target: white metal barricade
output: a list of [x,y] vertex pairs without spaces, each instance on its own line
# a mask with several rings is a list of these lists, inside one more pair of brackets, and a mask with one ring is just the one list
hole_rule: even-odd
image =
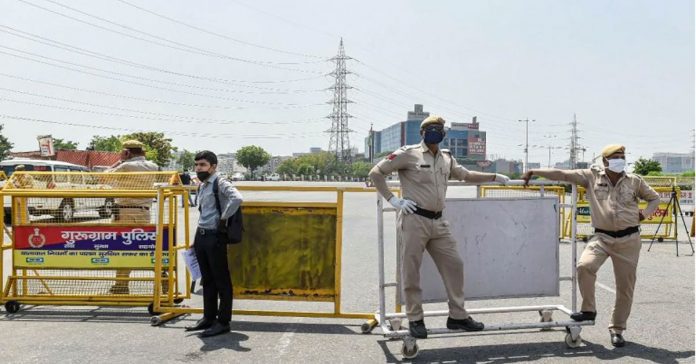
[[[570,319],[562,320],[554,320],[552,315],[554,311],[559,311],[568,316],[577,310],[577,276],[576,272],[577,254],[576,225],[575,219],[577,200],[577,190],[576,185],[572,185],[571,202],[563,204],[558,200],[557,207],[570,210],[572,225],[570,242],[572,254],[571,276],[562,276],[557,268],[558,279],[557,283],[560,288],[560,281],[571,281],[571,309],[561,304],[554,304],[527,306],[501,307],[474,309],[466,309],[471,314],[487,314],[537,311],[541,317],[537,322],[486,324],[483,331],[491,331],[529,329],[533,328],[548,329],[559,327],[566,327],[565,341],[568,347],[575,348],[581,346],[581,339],[580,334],[582,326],[594,325],[594,321],[587,321],[577,322]],[[393,286],[396,290],[397,308],[401,301],[401,278],[400,240],[397,236],[396,278],[394,282],[386,282],[385,270],[384,212],[395,212],[393,207],[384,207],[384,199],[378,195],[377,201],[379,289],[379,310],[374,319],[363,324],[362,329],[363,333],[370,333],[374,327],[380,326],[384,337],[403,340],[402,351],[404,358],[410,359],[416,357],[419,349],[415,338],[410,336],[408,329],[402,329],[401,324],[402,320],[406,318],[406,314],[398,312],[386,312],[386,289]],[[544,198],[544,185],[558,185],[558,183],[547,181],[531,181],[530,185],[540,186],[540,197]],[[452,330],[436,328],[428,330],[428,335],[449,334],[460,332]],[[424,317],[448,316],[449,311],[424,311]],[[523,181],[509,181],[508,186],[521,186]],[[463,183],[453,182],[449,186],[474,185]],[[495,198],[485,199],[495,201]],[[510,297],[495,297],[499,298],[512,298]],[[477,190],[477,198],[480,197]]]

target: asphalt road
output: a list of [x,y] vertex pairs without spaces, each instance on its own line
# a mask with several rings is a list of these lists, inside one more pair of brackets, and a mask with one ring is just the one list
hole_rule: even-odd
[[[268,362],[301,363],[343,362],[348,363],[401,362],[401,341],[385,339],[377,328],[371,335],[360,334],[361,320],[234,316],[231,334],[201,340],[197,335],[184,332],[183,328],[199,319],[197,315],[180,317],[160,327],[151,327],[145,308],[100,308],[92,307],[26,306],[18,314],[0,313],[0,361],[7,363],[97,363],[207,362],[264,363]],[[625,336],[629,343],[626,347],[616,349],[611,346],[607,329],[614,298],[614,284],[611,262],[607,261],[598,274],[597,302],[599,311],[596,326],[583,328],[583,346],[569,350],[564,343],[565,330],[548,331],[530,330],[453,335],[419,341],[420,352],[416,362],[509,363],[528,362],[551,363],[561,362],[582,363],[606,361],[673,363],[694,362],[694,258],[690,256],[675,257],[675,242],[656,243],[647,253],[647,240],[641,253],[633,310]],[[351,193],[346,196],[344,230],[342,306],[345,312],[374,312],[377,308],[377,275],[375,197],[373,193]],[[570,283],[561,282],[561,297],[475,301],[468,304],[470,308],[540,304],[563,304],[570,307]],[[306,310],[331,311],[331,304],[263,301],[235,301],[235,308],[274,310]],[[336,195],[324,193],[246,192],[245,199],[329,201]],[[478,315],[474,318],[487,323],[536,322],[539,318],[536,313]],[[570,244],[560,243],[560,269],[564,275],[570,271]],[[395,257],[393,219],[388,218],[385,233],[388,257]],[[469,187],[452,187],[449,197],[471,197],[474,191]],[[426,319],[429,328],[444,327],[444,318]],[[202,304],[199,294],[185,304],[198,308]],[[691,252],[688,243],[682,240],[679,253]],[[446,309],[446,304],[428,304],[425,309]],[[386,267],[391,277],[395,270],[393,260]],[[198,211],[192,211],[191,222],[195,223]],[[9,266],[9,254],[5,254],[4,261]]]

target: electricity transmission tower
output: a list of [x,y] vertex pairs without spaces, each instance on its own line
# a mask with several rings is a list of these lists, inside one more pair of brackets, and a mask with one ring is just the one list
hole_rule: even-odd
[[575,169],[577,166],[577,156],[578,150],[583,148],[579,146],[578,141],[579,137],[578,136],[577,121],[575,113],[574,116],[573,121],[571,124],[572,128],[571,129],[570,152],[570,160],[569,158],[570,165],[570,169]]
[[332,127],[325,132],[330,133],[329,152],[335,155],[338,161],[350,163],[352,158],[349,137],[351,131],[348,124],[349,120],[352,116],[347,111],[347,104],[352,102],[347,97],[347,90],[353,88],[346,83],[346,75],[351,73],[346,69],[346,61],[352,59],[345,55],[343,43],[341,38],[338,55],[330,59],[336,64],[335,70],[329,75],[335,78],[334,85],[328,89],[333,90],[333,99],[327,103],[333,104],[332,113],[326,117],[332,120]]

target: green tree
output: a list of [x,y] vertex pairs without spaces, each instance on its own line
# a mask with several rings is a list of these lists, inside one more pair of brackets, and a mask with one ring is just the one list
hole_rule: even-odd
[[659,162],[655,161],[656,160],[645,159],[641,157],[634,164],[634,173],[641,175],[647,175],[651,172],[661,172],[662,168]]
[[53,144],[54,150],[76,150],[78,146],[78,142],[69,141],[59,138],[53,138]]
[[164,133],[158,132],[138,132],[130,134],[124,135],[119,138],[123,141],[132,139],[140,141],[145,145],[146,153],[146,158],[152,161],[161,167],[167,165],[173,156],[173,152],[177,150],[172,144],[172,139],[165,137]]
[[295,165],[295,159],[289,159],[284,161],[279,165],[277,169],[277,173],[281,174],[290,175],[296,175],[297,173],[297,169]]
[[370,171],[372,167],[373,166],[369,163],[365,162],[355,162],[350,166],[351,170],[351,175],[354,177],[364,178],[368,177]]
[[4,125],[0,123],[0,160],[2,160],[6,159],[9,155],[10,151],[13,147],[13,143],[9,142],[8,138],[2,134],[2,130],[4,127]]
[[270,161],[271,155],[262,148],[258,146],[252,145],[250,146],[246,146],[239,149],[236,154],[236,158],[239,163],[245,167],[250,171],[252,176],[254,176],[254,173],[257,168],[265,165]]
[[122,141],[120,136],[110,135],[112,136],[94,136],[90,142],[88,150],[100,151],[113,152],[120,152],[122,149]]
[[195,163],[194,156],[195,158],[195,153],[184,149],[177,161],[177,163],[181,165],[183,169],[184,170],[188,171],[189,170],[193,170]]

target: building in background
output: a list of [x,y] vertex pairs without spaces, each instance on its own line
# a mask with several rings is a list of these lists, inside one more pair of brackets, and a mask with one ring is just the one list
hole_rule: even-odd
[[[376,161],[376,156],[396,150],[402,146],[421,143],[420,128],[421,122],[431,114],[423,110],[423,105],[416,104],[413,111],[408,111],[407,120],[398,122],[388,127],[378,131],[374,130],[365,139],[366,158]],[[486,132],[479,129],[480,125],[474,117],[471,123],[464,123],[452,122],[445,126],[447,134],[440,146],[444,149],[449,149],[458,162],[468,168],[479,170],[486,167],[480,167],[477,162],[486,161]]]
[[652,159],[660,163],[663,173],[682,173],[694,170],[694,153],[669,153],[657,152],[659,153],[654,153]]

